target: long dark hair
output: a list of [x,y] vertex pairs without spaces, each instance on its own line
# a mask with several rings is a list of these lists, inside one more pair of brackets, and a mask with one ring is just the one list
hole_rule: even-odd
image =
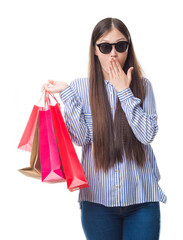
[[123,68],[124,72],[127,74],[128,69],[133,66],[134,68],[132,72],[132,79],[130,87],[135,97],[141,99],[141,108],[145,97],[144,80],[141,67],[137,60],[134,50],[130,34],[126,26],[121,20],[114,18],[105,18],[96,25],[92,33],[90,46],[89,69],[89,95],[93,126],[93,146],[92,146],[96,172],[100,169],[107,171],[110,167],[114,166],[115,161],[122,162],[123,160],[123,154],[125,154],[127,161],[135,161],[141,167],[143,167],[145,160],[145,152],[144,145],[136,138],[129,125],[125,114],[121,107],[122,106],[118,98],[117,102],[114,120],[113,120],[111,110],[105,85],[102,69],[98,58],[95,54],[95,45],[97,40],[105,33],[113,27],[117,29],[128,39],[129,43],[128,53],[126,61]]

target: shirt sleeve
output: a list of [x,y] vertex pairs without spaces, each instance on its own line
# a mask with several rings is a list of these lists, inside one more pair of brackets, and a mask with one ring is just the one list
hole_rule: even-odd
[[60,93],[60,97],[62,101],[64,104],[64,116],[66,125],[69,132],[72,140],[76,145],[81,146],[88,144],[91,140],[88,127],[85,120],[82,104],[76,89],[74,86],[74,80],[68,87],[61,92]]
[[138,140],[144,144],[148,144],[152,142],[158,131],[157,116],[155,100],[153,91],[152,86],[149,80],[145,78],[146,91],[146,95],[143,103],[143,107],[142,109],[140,105],[141,103],[141,99],[137,98],[133,95],[133,93],[130,88],[127,88],[117,93],[119,99],[121,103],[121,106],[126,115],[127,119],[128,122],[134,134]]

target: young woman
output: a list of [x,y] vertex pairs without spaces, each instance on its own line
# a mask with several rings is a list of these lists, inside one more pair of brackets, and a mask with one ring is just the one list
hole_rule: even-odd
[[79,195],[79,200],[81,208],[81,219],[84,232],[87,239],[92,240],[132,240],[155,240],[159,239],[160,227],[160,210],[159,201],[166,203],[166,197],[158,184],[160,176],[155,156],[150,144],[153,140],[158,131],[156,107],[152,86],[149,80],[143,76],[142,71],[135,55],[131,37],[127,28],[123,22],[118,19],[110,18],[106,18],[99,22],[95,27],[91,36],[90,53],[89,76],[85,78],[80,78],[73,80],[69,86],[67,83],[50,80],[43,88],[53,93],[59,92],[64,105],[64,109],[65,121],[72,139],[74,143],[82,147],[82,165],[89,183],[90,187],[81,189]]

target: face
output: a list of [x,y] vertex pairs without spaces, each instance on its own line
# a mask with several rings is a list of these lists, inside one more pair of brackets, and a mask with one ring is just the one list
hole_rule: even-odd
[[[109,72],[108,68],[109,68],[110,61],[112,58],[116,58],[119,62],[122,68],[123,68],[124,65],[127,57],[128,51],[128,47],[126,51],[121,53],[117,52],[114,45],[113,44],[111,52],[108,54],[102,54],[97,46],[95,46],[95,55],[97,55],[101,65],[104,76],[104,77],[107,81],[109,78]],[[115,28],[111,28],[113,29],[102,36],[102,37],[97,40],[96,44],[99,44],[104,42],[111,43],[116,43],[120,41],[127,41],[126,37],[118,30]]]

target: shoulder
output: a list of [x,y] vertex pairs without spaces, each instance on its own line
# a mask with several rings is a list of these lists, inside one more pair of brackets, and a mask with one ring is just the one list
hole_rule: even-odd
[[146,77],[142,77],[144,78],[142,79],[144,87],[146,87],[146,88],[150,86],[152,87],[151,81],[147,78]]
[[89,84],[88,83],[88,77],[84,77],[80,78],[77,78],[72,81],[71,80],[70,86],[76,88],[87,88]]
[[145,96],[144,103],[144,107],[149,109],[152,108],[152,110],[154,106],[156,106],[155,102],[155,98],[153,89],[152,84],[150,80],[146,78],[144,78],[145,90]]
[[146,96],[150,94],[150,95],[153,94],[153,89],[152,84],[150,80],[147,78],[145,77],[142,79],[145,93]]

